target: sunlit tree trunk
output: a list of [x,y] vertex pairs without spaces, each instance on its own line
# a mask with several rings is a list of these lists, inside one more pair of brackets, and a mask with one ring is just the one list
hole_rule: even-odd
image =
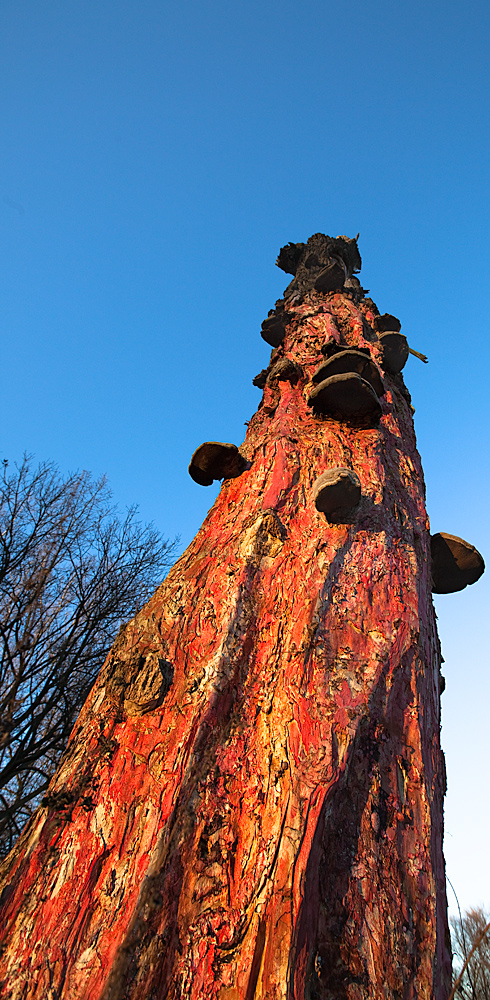
[[[372,302],[344,294],[311,292],[290,306],[285,338],[273,355],[296,363],[271,373],[240,450],[247,463],[243,472],[224,484],[200,531],[149,603],[120,634],[82,712],[55,781],[3,868],[1,983],[8,1000],[184,1000],[446,1000],[450,985],[442,832],[444,765],[439,739],[440,655],[431,596],[430,549],[423,480],[408,395],[401,376],[385,373],[380,425],[363,427],[318,414],[308,404],[312,374],[322,360],[321,346],[333,341],[365,347],[382,367]],[[321,473],[340,466],[358,475],[363,495],[354,514],[330,518],[316,509],[311,488]]]

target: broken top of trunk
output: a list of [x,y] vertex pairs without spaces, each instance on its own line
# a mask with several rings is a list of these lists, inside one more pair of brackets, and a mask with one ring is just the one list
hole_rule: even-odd
[[340,290],[346,281],[361,269],[361,259],[357,245],[357,239],[341,236],[334,238],[318,233],[310,237],[306,243],[290,243],[281,249],[276,262],[277,266],[286,272],[294,275],[294,279],[284,293],[285,300],[300,296],[311,289],[321,292],[329,292]]
[[357,245],[357,238],[351,238],[344,236],[332,237],[318,233],[311,236],[306,243],[290,243],[281,249],[277,258],[276,265],[286,272],[296,276],[306,273],[311,275],[312,271],[325,267],[333,257],[343,260],[349,276],[361,270],[362,262]]

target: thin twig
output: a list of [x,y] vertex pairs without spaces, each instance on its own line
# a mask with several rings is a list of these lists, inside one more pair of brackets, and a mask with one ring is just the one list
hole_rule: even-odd
[[428,359],[426,355],[420,353],[413,349],[409,347],[409,353],[410,353],[425,363],[428,363]]

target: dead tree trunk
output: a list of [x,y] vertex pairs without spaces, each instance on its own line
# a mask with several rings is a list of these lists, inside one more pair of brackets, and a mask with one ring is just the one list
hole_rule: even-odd
[[[400,327],[381,316],[352,275],[352,246],[345,240],[319,254],[314,239],[282,250],[282,265],[297,275],[264,328],[264,338],[277,343],[269,372],[258,379],[265,393],[238,454],[230,450],[230,474],[198,534],[147,606],[122,630],[82,712],[51,790],[3,867],[1,993],[12,1000],[348,1000],[447,1000],[450,978],[442,834],[444,763],[439,741],[440,655],[431,596],[430,545],[421,463],[416,448],[410,400],[401,375],[388,372],[390,347],[383,333]],[[352,386],[333,372],[333,404],[313,389],[312,374],[341,345],[359,348],[382,369],[381,414],[345,413],[337,385],[350,397]],[[322,514],[316,479],[327,470],[349,469],[360,479],[361,499]],[[194,477],[212,478],[214,456],[196,455]],[[333,258],[344,270],[325,290]],[[306,259],[312,240],[316,263]]]

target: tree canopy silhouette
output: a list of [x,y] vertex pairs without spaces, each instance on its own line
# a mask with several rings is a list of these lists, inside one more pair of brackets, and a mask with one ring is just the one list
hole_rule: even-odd
[[12,471],[4,459],[0,492],[0,855],[8,852],[53,776],[74,722],[121,623],[137,611],[161,581],[164,568],[170,564],[174,545],[165,540],[153,526],[139,523],[134,506],[121,518],[118,514],[105,478],[96,479],[86,470],[63,476],[53,463],[43,463],[35,467],[30,456]]

